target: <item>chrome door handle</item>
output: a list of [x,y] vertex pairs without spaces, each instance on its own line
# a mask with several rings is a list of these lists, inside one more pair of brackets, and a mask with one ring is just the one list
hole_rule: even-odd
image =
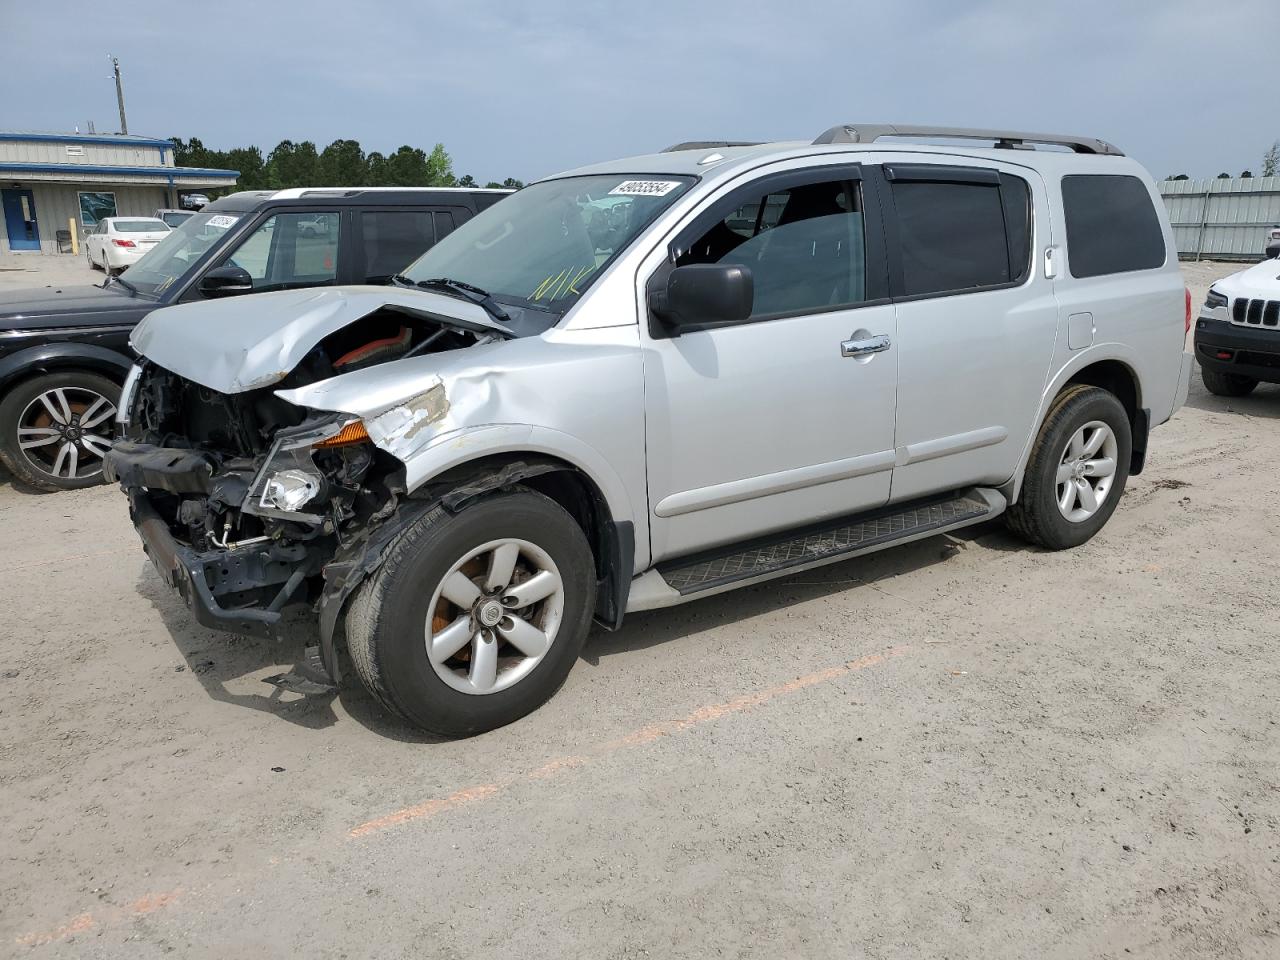
[[886,335],[880,335],[859,339],[852,339],[841,342],[841,357],[859,358],[886,351],[891,347],[891,339]]

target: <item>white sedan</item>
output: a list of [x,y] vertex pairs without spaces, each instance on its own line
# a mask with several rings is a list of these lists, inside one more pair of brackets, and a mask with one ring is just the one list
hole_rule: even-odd
[[170,233],[170,228],[162,219],[147,217],[110,217],[102,220],[86,235],[84,243],[87,261],[92,268],[102,267],[108,274],[119,272],[134,263]]

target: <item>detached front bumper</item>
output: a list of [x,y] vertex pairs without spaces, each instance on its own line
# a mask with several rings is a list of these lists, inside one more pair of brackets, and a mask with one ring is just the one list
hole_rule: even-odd
[[1201,317],[1196,322],[1194,337],[1195,357],[1202,367],[1219,373],[1230,374],[1271,383],[1280,383],[1280,328],[1244,326],[1225,321]]
[[278,568],[288,561],[271,557],[270,552],[258,546],[248,546],[229,550],[201,553],[175,540],[163,519],[141,491],[130,491],[129,498],[131,518],[143,542],[144,549],[162,579],[180,595],[199,623],[210,628],[265,637],[278,637],[282,610],[301,586],[306,574],[306,564],[298,564],[290,571],[273,600],[265,607],[222,606],[219,598],[278,578],[284,572]]

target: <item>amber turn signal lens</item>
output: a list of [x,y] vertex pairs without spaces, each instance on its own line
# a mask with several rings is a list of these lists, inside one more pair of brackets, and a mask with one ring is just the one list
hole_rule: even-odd
[[343,446],[361,442],[370,438],[362,421],[356,420],[343,427],[340,433],[314,444],[314,448],[329,448]]

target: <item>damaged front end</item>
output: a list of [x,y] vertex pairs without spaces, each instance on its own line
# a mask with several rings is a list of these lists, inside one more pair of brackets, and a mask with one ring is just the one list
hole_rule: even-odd
[[120,405],[123,435],[106,458],[107,477],[120,483],[129,500],[132,519],[159,574],[181,595],[199,622],[208,627],[260,636],[279,637],[284,609],[310,603],[321,613],[321,661],[333,681],[339,678],[332,637],[343,602],[376,565],[394,536],[428,507],[427,502],[407,500],[403,463],[373,443],[362,420],[349,414],[313,410],[285,401],[278,393],[412,355],[468,347],[494,336],[394,310],[378,310],[323,336],[291,371],[265,386],[223,393],[144,358],[131,376]]

